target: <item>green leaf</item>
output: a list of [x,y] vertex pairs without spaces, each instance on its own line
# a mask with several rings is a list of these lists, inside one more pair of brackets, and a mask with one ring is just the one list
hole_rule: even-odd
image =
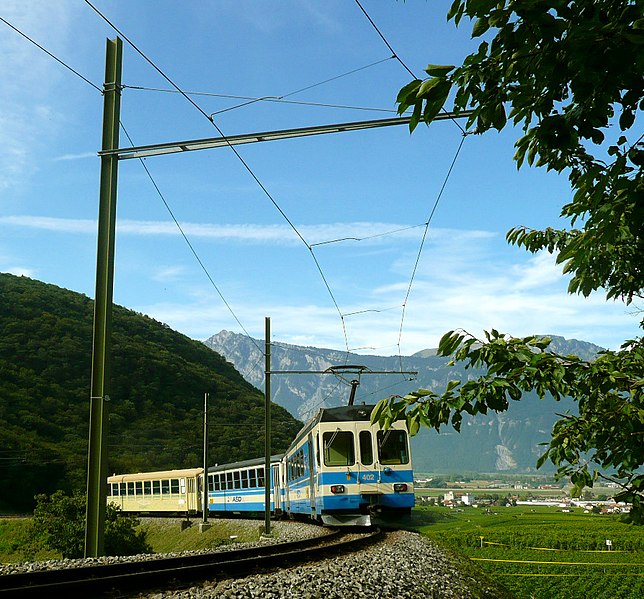
[[452,71],[456,67],[453,65],[436,65],[430,64],[425,68],[425,72],[429,75],[433,77],[437,77],[442,78],[446,77],[448,73]]
[[411,96],[415,99],[417,89],[421,86],[422,82],[419,78],[405,85],[399,92],[397,96],[396,103],[403,103],[409,106],[414,102],[408,102],[408,97]]
[[489,25],[487,17],[480,17],[475,23],[472,32],[471,37],[473,38],[478,37],[482,35],[489,29]]

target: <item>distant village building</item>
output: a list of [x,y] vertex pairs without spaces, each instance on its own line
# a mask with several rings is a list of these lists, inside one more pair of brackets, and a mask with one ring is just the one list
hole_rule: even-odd
[[465,505],[472,506],[475,502],[475,498],[473,494],[465,494],[461,496],[461,502]]

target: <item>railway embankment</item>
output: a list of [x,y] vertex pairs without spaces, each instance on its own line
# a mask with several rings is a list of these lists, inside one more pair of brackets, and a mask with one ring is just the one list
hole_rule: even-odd
[[[439,597],[464,599],[478,597],[500,598],[506,596],[494,584],[485,580],[465,561],[450,555],[430,541],[417,534],[405,531],[388,532],[385,539],[360,551],[297,564],[293,568],[281,567],[275,570],[238,578],[219,578],[187,588],[171,591],[160,591],[137,596],[158,599],[275,597],[325,597],[360,598],[364,597],[403,598]],[[229,544],[217,547],[216,551],[302,540],[326,533],[326,529],[299,522],[274,522],[272,538],[258,538],[251,542],[237,543],[236,539],[257,537],[260,523],[256,520],[235,520]],[[124,557],[111,557],[74,560],[50,560],[46,562],[0,565],[0,575],[37,569],[73,568],[95,564],[154,559],[162,556],[156,554]],[[212,551],[213,548],[162,554],[168,557]],[[175,521],[174,528],[180,524]]]

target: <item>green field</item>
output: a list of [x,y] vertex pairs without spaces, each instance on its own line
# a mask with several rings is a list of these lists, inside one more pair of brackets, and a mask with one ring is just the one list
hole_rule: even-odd
[[[556,508],[519,506],[510,508],[500,507],[486,509],[466,507],[459,511],[441,507],[421,507],[414,510],[414,526],[423,534],[469,559],[491,578],[501,583],[520,598],[551,599],[585,599],[589,597],[619,599],[639,599],[644,596],[644,529],[622,523],[617,516],[586,514],[580,509],[567,513],[558,512]],[[606,539],[612,542],[611,551],[607,550]]]

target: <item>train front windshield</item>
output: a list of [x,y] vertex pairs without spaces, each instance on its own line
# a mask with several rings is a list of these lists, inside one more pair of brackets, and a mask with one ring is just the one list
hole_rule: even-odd
[[337,430],[334,432],[325,432],[323,436],[324,454],[324,461],[326,466],[349,466],[355,464],[354,440],[353,432],[341,431]]
[[407,437],[406,431],[389,429],[388,431],[377,431],[378,452],[380,463],[387,465],[405,464],[409,463],[409,457]]

